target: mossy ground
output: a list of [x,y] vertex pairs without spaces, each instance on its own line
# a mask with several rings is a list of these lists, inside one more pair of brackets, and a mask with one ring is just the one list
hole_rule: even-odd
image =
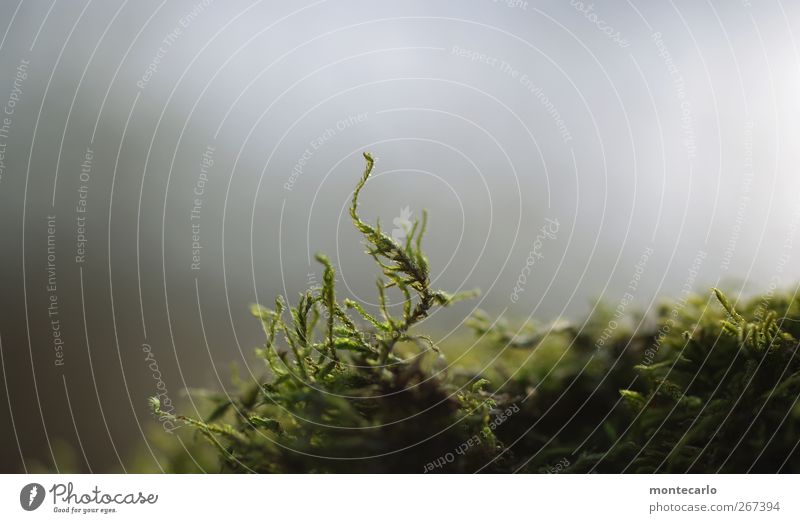
[[[317,257],[324,272],[323,285],[302,294],[293,308],[279,299],[271,310],[257,305],[252,312],[264,325],[266,343],[257,352],[266,365],[264,380],[240,382],[237,395],[210,394],[208,415],[202,419],[178,416],[173,420],[193,428],[207,443],[182,439],[163,442],[169,472],[195,471],[215,461],[215,470],[226,472],[676,472],[800,472],[800,407],[800,359],[797,354],[800,331],[800,299],[792,292],[732,304],[720,291],[696,294],[661,306],[646,328],[630,329],[621,324],[609,337],[603,334],[614,313],[600,306],[586,324],[515,329],[479,314],[469,320],[478,345],[466,358],[454,348],[446,348],[448,359],[416,325],[437,307],[447,307],[462,297],[431,289],[428,264],[421,247],[426,218],[415,224],[402,245],[358,216],[358,197],[371,172],[372,159],[366,155],[368,166],[354,193],[350,214],[381,274],[377,284],[381,306],[370,312],[351,300],[337,300],[332,266],[325,256]],[[392,316],[385,305],[387,292],[399,292],[406,302],[402,316]],[[154,400],[155,413],[166,417]]]

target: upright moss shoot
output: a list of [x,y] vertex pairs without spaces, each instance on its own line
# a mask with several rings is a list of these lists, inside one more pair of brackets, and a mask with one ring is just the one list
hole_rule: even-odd
[[[256,304],[250,311],[261,321],[266,340],[256,354],[265,361],[270,375],[264,382],[248,385],[239,397],[220,401],[205,420],[178,415],[174,419],[194,427],[219,450],[225,470],[267,472],[406,469],[422,471],[422,464],[436,457],[437,449],[460,443],[464,435],[481,431],[492,399],[468,381],[457,383],[427,370],[422,361],[428,353],[439,354],[431,338],[413,329],[437,307],[445,307],[474,293],[451,294],[432,288],[428,261],[421,248],[427,225],[427,214],[414,223],[402,244],[383,232],[379,222],[371,226],[358,213],[359,197],[372,172],[374,160],[365,153],[366,168],[353,193],[350,214],[353,224],[363,236],[367,254],[372,257],[381,273],[377,280],[378,312],[372,315],[358,301],[336,299],[335,269],[324,254],[315,255],[323,270],[322,286],[301,294],[296,306],[289,306],[279,297],[271,309]],[[387,292],[399,292],[403,299],[402,314],[391,314],[387,301]],[[417,346],[417,354],[400,352],[399,346]],[[156,399],[151,406],[160,416],[164,416]]]

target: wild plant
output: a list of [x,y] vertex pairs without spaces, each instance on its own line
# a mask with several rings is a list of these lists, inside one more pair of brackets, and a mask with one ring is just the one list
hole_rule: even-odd
[[[334,266],[324,254],[315,255],[323,270],[322,285],[302,293],[293,307],[278,296],[272,309],[255,304],[250,311],[261,322],[266,340],[256,353],[268,367],[269,377],[263,381],[245,385],[238,397],[221,399],[206,419],[174,415],[173,420],[194,427],[218,449],[226,470],[259,471],[405,470],[422,472],[424,464],[437,457],[437,451],[485,429],[493,400],[482,390],[484,382],[460,382],[448,379],[444,372],[431,371],[423,360],[438,357],[439,350],[429,336],[415,331],[415,327],[438,307],[446,307],[475,293],[452,294],[432,288],[429,262],[421,248],[427,225],[427,212],[414,221],[401,244],[383,231],[379,221],[373,226],[359,216],[359,198],[373,170],[374,159],[365,153],[366,167],[353,192],[349,213],[354,226],[362,234],[366,251],[381,271],[376,283],[379,309],[374,314],[352,299],[337,299]],[[403,298],[401,314],[391,313],[387,293],[397,292]],[[152,408],[161,418],[171,414],[163,412],[157,398],[151,399]]]
[[[266,342],[255,353],[266,366],[263,380],[240,380],[236,394],[209,393],[213,406],[203,419],[164,412],[157,398],[150,398],[156,415],[196,429],[217,451],[223,472],[549,472],[560,462],[559,472],[800,472],[800,359],[797,354],[800,331],[800,301],[795,293],[778,293],[735,304],[722,291],[686,297],[678,306],[667,303],[657,310],[650,327],[604,331],[615,311],[600,303],[584,326],[560,321],[539,329],[527,324],[516,329],[479,311],[468,320],[480,340],[479,349],[498,363],[481,371],[471,367],[449,368],[432,338],[419,331],[420,323],[438,308],[449,306],[475,293],[452,294],[432,288],[429,263],[421,247],[427,227],[427,212],[401,235],[386,234],[378,220],[373,226],[359,215],[359,198],[373,172],[373,157],[364,153],[366,167],[353,192],[349,214],[378,270],[376,311],[356,301],[337,297],[334,266],[324,254],[315,256],[323,271],[321,286],[301,293],[293,306],[279,296],[271,309],[257,304],[250,311],[262,324]],[[387,295],[395,292],[402,300],[401,313],[393,313]],[[186,471],[186,459],[174,458],[172,471]]]

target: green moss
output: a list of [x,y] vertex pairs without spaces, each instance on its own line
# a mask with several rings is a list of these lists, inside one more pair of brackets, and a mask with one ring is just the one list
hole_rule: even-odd
[[[365,153],[367,166],[353,194],[350,215],[381,275],[377,281],[378,306],[371,312],[359,302],[336,299],[335,270],[325,255],[316,255],[323,271],[323,286],[302,293],[293,307],[278,299],[272,309],[257,305],[251,311],[264,327],[265,344],[256,351],[267,367],[262,382],[242,383],[237,397],[217,400],[204,420],[175,415],[174,422],[191,426],[216,450],[223,472],[458,472],[800,472],[796,447],[800,438],[800,362],[796,354],[800,332],[800,304],[792,293],[734,305],[719,289],[706,296],[694,295],[660,308],[651,331],[616,329],[612,336],[603,336],[608,321],[600,310],[581,330],[563,321],[543,328],[514,329],[479,312],[468,322],[480,340],[478,354],[490,354],[495,364],[484,370],[474,353],[450,368],[431,339],[418,331],[418,324],[437,307],[446,307],[471,294],[453,295],[431,288],[428,261],[421,248],[428,217],[414,223],[402,245],[358,215],[358,199],[371,173],[374,160]],[[405,300],[401,315],[392,315],[386,300],[388,292],[396,292]],[[169,470],[178,470],[186,459],[177,453]],[[160,416],[166,416],[155,399],[151,407]]]

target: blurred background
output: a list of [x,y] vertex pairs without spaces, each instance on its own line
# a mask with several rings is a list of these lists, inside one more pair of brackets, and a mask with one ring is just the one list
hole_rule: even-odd
[[3,472],[46,469],[93,472],[130,470],[132,457],[153,442],[147,398],[155,394],[192,407],[191,389],[228,387],[233,363],[247,379],[264,369],[253,366],[252,349],[261,343],[261,327],[248,313],[250,303],[270,303],[280,293],[293,303],[299,292],[322,280],[313,253],[323,250],[335,261],[340,294],[374,304],[375,271],[346,215],[350,194],[363,169],[364,150],[376,156],[375,175],[363,193],[363,215],[402,239],[407,224],[428,208],[430,223],[426,244],[437,286],[450,291],[481,288],[481,298],[438,313],[425,323],[441,344],[459,342],[463,321],[476,308],[517,320],[585,319],[598,299],[614,304],[631,295],[628,312],[652,310],[660,298],[719,285],[747,293],[791,286],[800,274],[793,246],[800,217],[800,117],[799,5],[788,2],[646,2],[474,0],[364,1],[6,1],[0,2],[0,195],[2,257],[0,452]]

